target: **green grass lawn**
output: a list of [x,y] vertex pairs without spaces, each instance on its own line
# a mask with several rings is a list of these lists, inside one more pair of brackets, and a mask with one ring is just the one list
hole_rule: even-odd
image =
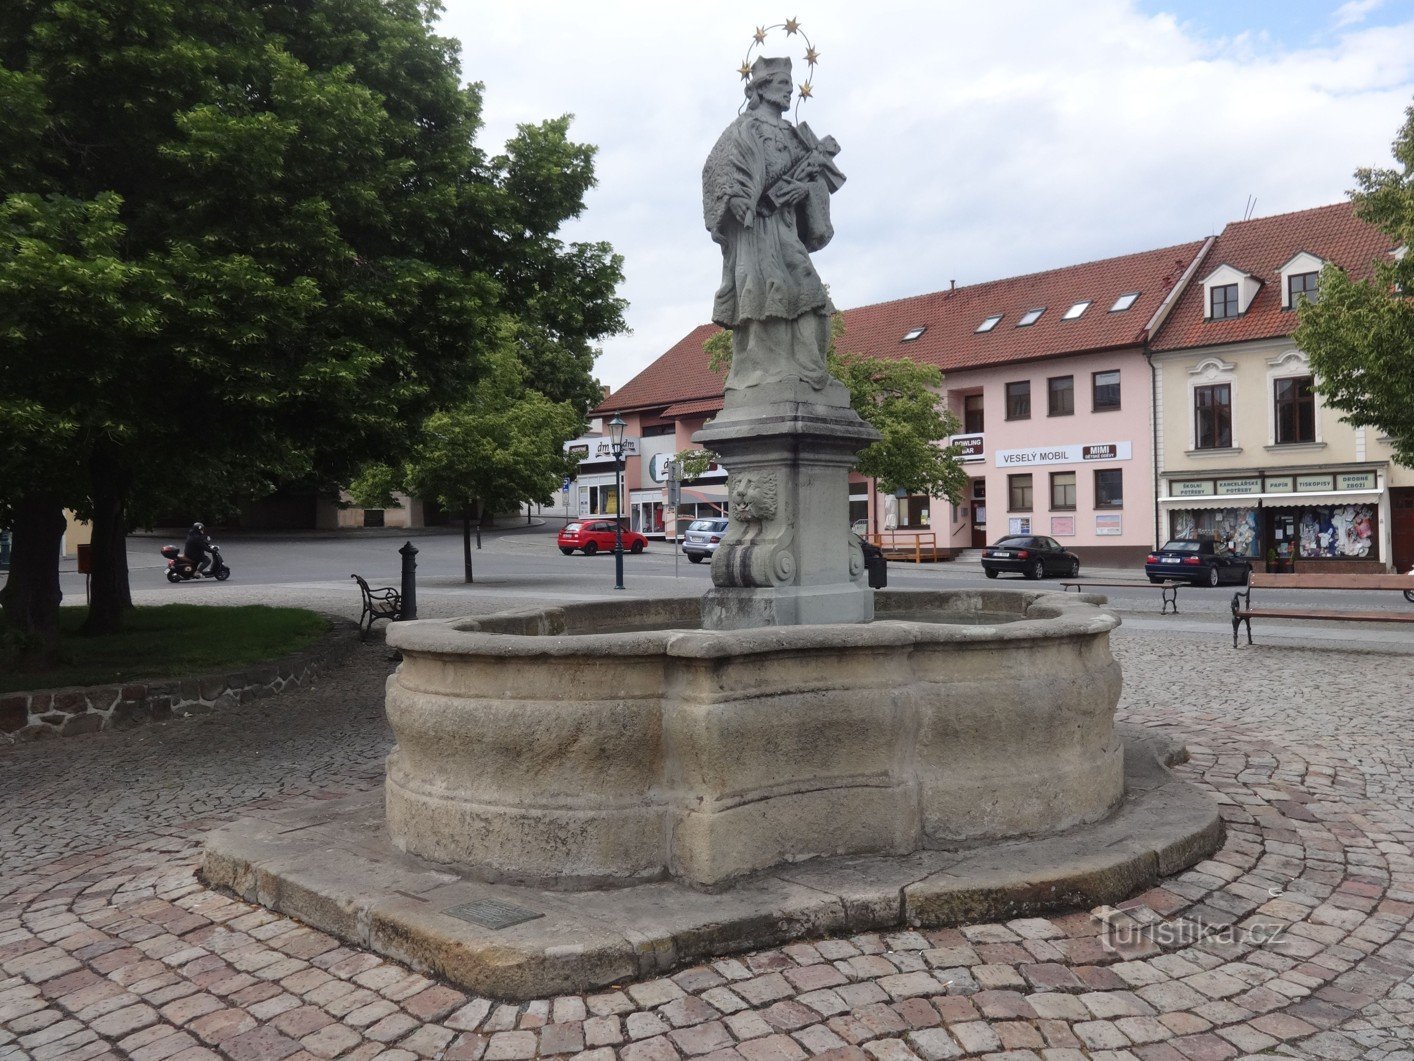
[[98,685],[238,669],[247,664],[279,658],[307,646],[330,627],[326,618],[304,609],[261,606],[219,607],[176,604],[137,608],[128,614],[123,633],[89,638],[78,633],[88,609],[71,607],[61,609],[60,665],[51,669],[23,671],[11,666],[0,666],[0,693],[80,685]]

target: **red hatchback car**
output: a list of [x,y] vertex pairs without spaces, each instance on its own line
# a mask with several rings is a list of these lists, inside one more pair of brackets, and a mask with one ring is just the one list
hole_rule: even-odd
[[[563,554],[570,555],[577,549],[582,550],[585,555],[593,555],[600,551],[612,552],[615,545],[615,525],[612,519],[595,519],[572,522],[563,527],[559,533],[557,543]],[[640,533],[624,528],[622,532],[623,549],[634,554],[642,553],[647,546],[647,539]]]

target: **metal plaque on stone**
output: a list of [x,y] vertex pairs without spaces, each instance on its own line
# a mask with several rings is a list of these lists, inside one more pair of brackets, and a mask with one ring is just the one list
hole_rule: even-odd
[[486,898],[476,900],[445,910],[447,915],[461,920],[497,931],[543,917],[542,913],[499,900]]

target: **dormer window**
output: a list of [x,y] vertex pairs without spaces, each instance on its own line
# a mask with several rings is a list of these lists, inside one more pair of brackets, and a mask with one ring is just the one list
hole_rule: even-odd
[[996,314],[989,316],[983,320],[975,330],[975,333],[982,333],[989,332],[995,328],[1002,318],[1004,314]]
[[1079,318],[1088,308],[1091,304],[1091,299],[1074,303],[1062,316],[1062,320],[1073,320]]
[[1305,251],[1300,251],[1279,269],[1282,287],[1282,305],[1284,309],[1295,309],[1303,299],[1309,301],[1316,301],[1318,294],[1319,273],[1325,264],[1324,259]]
[[1205,301],[1205,319],[1210,321],[1236,318],[1246,313],[1261,287],[1261,281],[1254,276],[1224,263],[1215,269],[1202,281]]
[[1289,307],[1296,308],[1301,301],[1317,302],[1318,294],[1318,283],[1319,275],[1316,271],[1291,275],[1287,280],[1287,303]]
[[1023,314],[1016,324],[1017,328],[1031,326],[1042,316],[1045,311],[1045,307],[1031,309]]
[[1239,304],[1238,285],[1235,283],[1223,285],[1213,286],[1209,292],[1210,301],[1209,314],[1210,319],[1234,318],[1240,315]]
[[1140,294],[1139,292],[1129,292],[1118,297],[1111,307],[1109,312],[1119,312],[1126,311],[1134,305]]

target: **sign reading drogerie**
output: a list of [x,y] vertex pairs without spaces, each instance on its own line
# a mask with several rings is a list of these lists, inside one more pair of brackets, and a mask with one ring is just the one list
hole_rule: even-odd
[[1128,441],[1050,446],[1021,449],[998,450],[995,454],[996,466],[1000,468],[1105,461],[1119,461],[1132,459],[1132,444]]

